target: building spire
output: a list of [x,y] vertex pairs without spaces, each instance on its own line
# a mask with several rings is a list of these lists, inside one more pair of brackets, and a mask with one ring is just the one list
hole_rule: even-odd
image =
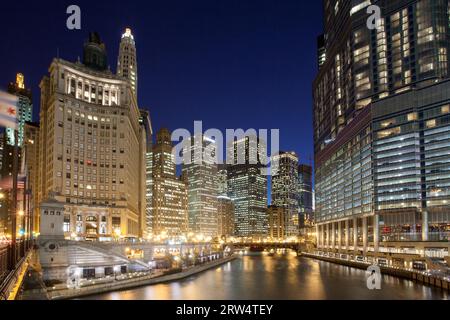
[[134,94],[137,96],[137,90],[138,80],[137,67],[136,46],[134,37],[130,28],[126,28],[124,33],[122,35],[119,49],[119,53],[117,65],[117,74],[129,80]]

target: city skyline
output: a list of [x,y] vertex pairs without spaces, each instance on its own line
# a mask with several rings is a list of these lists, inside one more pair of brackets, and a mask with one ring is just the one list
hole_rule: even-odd
[[[292,0],[167,1],[161,2],[80,1],[76,4],[6,4],[6,50],[0,50],[0,67],[5,66],[0,89],[0,300],[177,300],[176,315],[267,315],[277,304],[269,300],[449,300],[450,285],[450,0],[323,0],[313,4]],[[179,305],[182,300],[223,300],[219,307]],[[234,300],[269,301],[261,305],[241,305]],[[40,14],[44,22],[31,28]]]
[[[52,30],[52,37],[42,37],[39,41],[40,52],[33,56],[25,55],[37,43],[34,38],[23,39],[24,52],[12,54],[6,51],[0,53],[0,64],[7,82],[15,78],[17,71],[25,75],[26,85],[32,89],[34,98],[39,96],[38,84],[52,59],[58,55],[69,61],[76,61],[82,54],[79,44],[85,41],[90,31],[97,31],[107,45],[108,63],[112,70],[116,69],[115,59],[119,50],[119,41],[126,27],[130,27],[137,43],[140,86],[138,104],[144,109],[150,109],[155,131],[165,126],[172,131],[178,128],[192,129],[194,120],[202,120],[207,128],[217,128],[223,131],[228,128],[281,128],[281,149],[297,151],[302,162],[309,164],[313,156],[311,133],[311,82],[317,67],[308,62],[316,56],[314,43],[316,35],[320,33],[322,23],[312,19],[305,13],[304,6],[312,7],[320,14],[321,4],[301,4],[290,2],[278,5],[263,0],[257,5],[249,3],[243,7],[236,2],[220,8],[220,14],[215,11],[215,6],[202,1],[193,6],[176,0],[179,8],[172,12],[165,4],[142,4],[150,10],[140,10],[132,3],[127,10],[118,10],[119,5],[114,2],[103,7],[109,20],[100,23],[90,16],[92,4],[81,1],[79,5],[82,11],[82,29],[78,32],[52,26],[60,20],[64,27],[66,17],[64,4],[32,6],[35,12],[43,10],[54,12],[57,21],[38,21],[43,30]],[[21,19],[28,19],[32,24],[35,18],[30,11],[22,12]],[[231,113],[239,112],[240,117],[228,117],[218,116],[226,110]],[[261,13],[250,20],[244,18],[252,9]],[[263,38],[253,38],[254,30],[262,30]],[[39,101],[35,101],[34,119],[38,119]],[[9,39],[26,36],[18,34],[19,24]],[[229,30],[234,34],[239,29],[245,31],[237,37],[230,37]],[[173,117],[169,109],[186,117]],[[12,14],[3,23],[16,20]],[[305,41],[297,42],[298,32]],[[193,15],[182,15],[183,8]],[[212,21],[210,14],[216,15],[216,22]],[[12,13],[16,4],[9,3]],[[302,110],[303,116],[297,116],[297,110]],[[203,26],[208,22],[208,30]],[[179,25],[186,27],[180,31]],[[275,9],[278,15],[272,15]],[[149,28],[147,21],[152,21]],[[309,44],[306,50],[304,44]],[[254,72],[258,70],[258,77]]]

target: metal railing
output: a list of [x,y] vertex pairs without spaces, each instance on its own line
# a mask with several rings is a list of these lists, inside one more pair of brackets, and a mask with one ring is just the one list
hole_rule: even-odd
[[0,284],[9,272],[9,261],[10,249],[8,245],[0,245]]
[[10,273],[16,269],[17,265],[28,253],[32,248],[34,244],[33,240],[25,240],[23,241],[17,241],[15,245],[9,244],[0,245],[0,286]]

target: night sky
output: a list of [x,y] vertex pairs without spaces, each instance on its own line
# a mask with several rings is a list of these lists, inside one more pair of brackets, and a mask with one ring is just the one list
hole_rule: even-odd
[[[82,46],[90,31],[97,31],[107,46],[109,64],[115,73],[120,37],[125,27],[131,27],[137,43],[140,108],[150,109],[155,131],[164,126],[170,129],[185,128],[193,132],[193,120],[203,120],[204,128],[233,129],[281,129],[281,149],[298,153],[303,163],[309,163],[313,155],[312,128],[312,81],[317,71],[316,60],[316,39],[322,30],[322,1],[280,0],[215,0],[77,1],[3,1],[0,22],[2,33],[2,46],[0,52],[0,88],[5,89],[8,82],[13,81],[17,72],[24,73],[27,87],[32,87],[34,98],[34,121],[38,121],[39,97],[39,83],[58,51],[61,58],[72,61],[82,56]],[[82,31],[71,31],[66,28],[66,8],[73,3],[79,5],[82,12]]]

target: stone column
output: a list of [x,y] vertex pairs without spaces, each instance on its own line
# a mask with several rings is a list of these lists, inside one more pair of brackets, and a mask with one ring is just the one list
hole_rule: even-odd
[[336,235],[335,222],[332,223],[331,240],[331,249],[334,250],[336,245]]
[[422,241],[428,241],[429,239],[429,227],[428,223],[429,221],[428,216],[428,212],[427,211],[423,211],[422,214]]
[[357,218],[353,218],[353,233],[354,251],[357,252],[358,248],[358,220]]
[[322,225],[320,226],[321,232],[321,248],[323,249],[325,246],[325,229],[324,225]]
[[368,232],[367,221],[367,217],[364,217],[362,221],[363,235],[363,253],[365,254],[367,253],[368,241]]
[[345,238],[345,242],[346,250],[349,250],[349,246],[350,236],[349,231],[350,233],[349,224],[349,220],[346,220],[345,223],[345,231],[346,229]]
[[377,214],[375,214],[373,218],[373,231],[374,245],[374,249],[375,253],[378,253],[379,251],[379,215]]
[[316,238],[317,248],[321,247],[320,246],[320,230],[319,225],[316,225]]
[[342,229],[341,225],[342,223],[340,220],[338,223],[338,250],[341,251],[342,247]]
[[326,225],[326,248],[329,249],[330,243],[330,227],[328,223]]

